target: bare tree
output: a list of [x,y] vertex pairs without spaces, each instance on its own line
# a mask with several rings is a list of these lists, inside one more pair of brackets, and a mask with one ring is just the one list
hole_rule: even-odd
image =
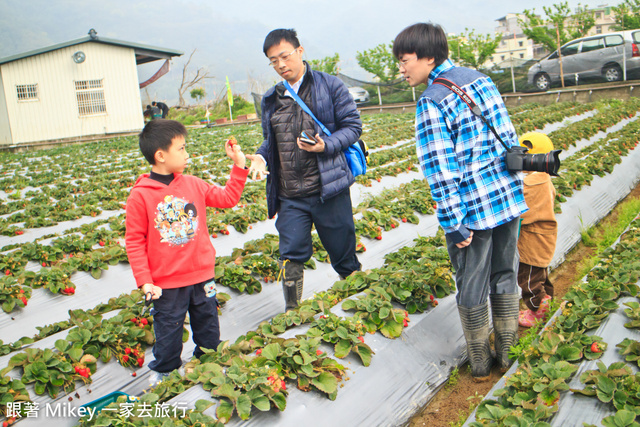
[[187,76],[189,75],[188,68],[192,59],[192,58],[196,51],[195,48],[190,55],[188,60],[183,68],[181,84],[179,88],[179,99],[178,106],[184,106],[185,104],[184,95],[189,89],[197,84],[203,80],[215,78],[211,74],[203,67],[198,68],[195,74],[192,78]]

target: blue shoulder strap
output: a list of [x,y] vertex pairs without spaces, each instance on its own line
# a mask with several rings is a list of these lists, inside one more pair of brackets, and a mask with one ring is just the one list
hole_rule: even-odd
[[292,88],[288,82],[284,79],[284,85],[294,99],[307,114],[309,114],[320,127],[326,135],[330,136],[331,132],[317,119],[310,109]]

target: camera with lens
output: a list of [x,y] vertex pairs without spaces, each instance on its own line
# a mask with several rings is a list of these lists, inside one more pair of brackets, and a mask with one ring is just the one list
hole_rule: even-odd
[[522,146],[512,146],[506,154],[506,159],[507,169],[511,171],[532,171],[545,172],[552,176],[558,176],[558,172],[560,165],[559,153],[563,150],[552,150],[546,153],[528,154],[529,149]]

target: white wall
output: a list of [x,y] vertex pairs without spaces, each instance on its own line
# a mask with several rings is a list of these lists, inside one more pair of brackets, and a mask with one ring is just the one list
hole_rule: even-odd
[[[140,130],[143,126],[143,120],[135,54],[133,49],[92,42],[88,42],[1,65],[4,89],[13,142],[15,144]],[[75,81],[103,79],[106,113],[93,116],[79,116],[76,95]],[[16,85],[38,84],[38,101],[17,101]],[[75,51],[83,51],[87,59],[82,63],[76,64],[71,57]]]
[[0,145],[8,145],[12,143],[11,133],[11,129],[9,121],[8,113],[6,105],[6,101],[4,93],[4,88],[2,82],[3,81],[2,74],[2,70],[0,67]]

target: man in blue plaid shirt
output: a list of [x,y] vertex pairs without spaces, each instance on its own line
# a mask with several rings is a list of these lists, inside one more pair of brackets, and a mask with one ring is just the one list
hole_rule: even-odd
[[527,210],[523,194],[521,173],[509,172],[504,158],[506,150],[492,132],[459,96],[447,87],[433,82],[437,78],[447,79],[462,89],[478,106],[483,116],[495,129],[507,145],[519,145],[518,139],[498,90],[488,77],[474,70],[455,66],[448,58],[448,42],[443,30],[439,25],[419,23],[406,28],[394,40],[393,51],[404,77],[412,88],[423,83],[429,85],[418,101],[416,109],[416,147],[421,168],[430,185],[432,197],[437,202],[437,217],[446,234],[448,251],[456,274],[457,302],[474,379],[484,381],[489,380],[494,360],[489,342],[490,326],[488,298],[491,302],[497,363],[503,373],[509,368],[508,350],[517,339],[519,296],[516,277],[518,263],[517,240],[519,216]]

